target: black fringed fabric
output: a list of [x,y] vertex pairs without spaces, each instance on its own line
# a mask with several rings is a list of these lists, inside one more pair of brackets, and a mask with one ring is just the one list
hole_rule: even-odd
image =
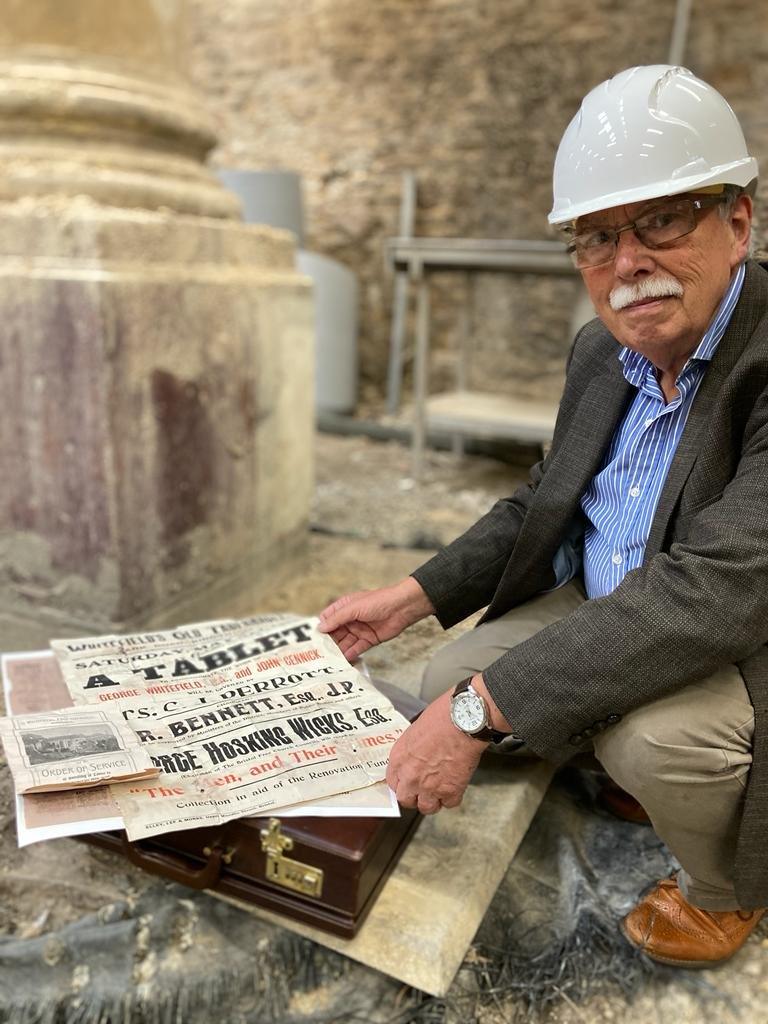
[[[503,881],[449,994],[440,1001],[208,896],[154,878],[138,898],[123,900],[37,938],[0,937],[0,1024],[250,1024],[543,1024],[564,1004],[588,1014],[588,1001],[603,996],[630,1002],[649,985],[677,984],[693,994],[701,1008],[701,1023],[721,1020],[724,995],[699,974],[653,965],[626,943],[616,926],[646,886],[669,873],[675,864],[651,829],[616,821],[596,808],[594,776],[567,769],[556,779]],[[108,870],[109,856],[99,853],[99,870]],[[768,921],[759,932],[768,934]]]

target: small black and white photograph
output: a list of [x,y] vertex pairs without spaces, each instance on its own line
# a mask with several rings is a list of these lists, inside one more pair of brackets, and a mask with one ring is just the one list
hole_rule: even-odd
[[25,751],[31,765],[47,764],[116,751],[120,749],[117,737],[107,728],[101,725],[81,726],[77,731],[68,731],[55,728],[43,729],[22,733],[21,737]]

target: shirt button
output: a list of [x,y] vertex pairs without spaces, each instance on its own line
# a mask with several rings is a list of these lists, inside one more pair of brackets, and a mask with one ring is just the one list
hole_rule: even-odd
[[613,564],[617,565],[621,564],[623,560],[622,555],[618,553],[614,553],[612,556],[612,560]]
[[654,422],[654,418],[650,417],[645,420],[645,427],[650,427]]
[[634,498],[638,497],[641,492],[639,486],[634,486],[629,490],[629,495]]

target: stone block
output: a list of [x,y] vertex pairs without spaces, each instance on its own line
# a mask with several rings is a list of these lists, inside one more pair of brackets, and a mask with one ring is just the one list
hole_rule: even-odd
[[261,595],[277,565],[302,549],[312,488],[313,380],[313,327],[310,285],[294,269],[293,243],[289,234],[211,218],[103,207],[87,199],[27,199],[0,205],[0,392],[3,409],[0,467],[5,483],[0,496],[0,643],[4,648],[45,643],[53,634],[112,630],[216,616],[218,604],[236,594]]
[[275,923],[436,997],[445,996],[499,885],[545,793],[554,771],[553,766],[539,761],[498,757],[482,762],[460,806],[424,819],[381,891],[372,910],[356,936],[348,941],[232,898],[221,897],[266,920]]

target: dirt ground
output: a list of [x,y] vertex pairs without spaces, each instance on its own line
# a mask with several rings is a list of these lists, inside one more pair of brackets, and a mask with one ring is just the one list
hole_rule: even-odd
[[[573,802],[561,786],[548,795],[501,888],[446,1005],[421,1000],[385,978],[340,957],[293,943],[282,930],[247,922],[250,950],[271,951],[273,974],[288,971],[283,981],[284,997],[280,1011],[264,1011],[264,996],[227,1003],[218,989],[218,1006],[228,1005],[221,1024],[322,1024],[345,1021],[436,1022],[480,1021],[489,1024],[523,1020],[544,1024],[657,1024],[764,1024],[768,1018],[767,929],[762,928],[733,962],[719,971],[650,973],[629,996],[618,980],[586,1000],[563,991],[544,1014],[529,1016],[511,988],[478,1002],[473,996],[485,945],[508,933],[508,922],[537,897],[556,901],[562,896],[562,832]],[[449,452],[431,452],[425,478],[417,484],[410,474],[410,452],[398,444],[319,434],[317,441],[317,485],[302,579],[275,588],[261,609],[314,613],[343,592],[395,582],[471,523],[499,497],[507,493],[525,476],[525,467],[476,456],[461,459]],[[139,907],[168,898],[169,888],[116,856],[66,839],[17,850],[8,773],[0,770],[0,954],[15,941],[40,939],[44,964],[56,964],[55,934],[94,913],[102,921],[111,906]],[[434,620],[427,620],[366,657],[372,671],[415,692],[423,666],[432,651],[472,623],[465,623],[446,634]],[[181,889],[173,905],[205,922],[208,932],[200,925],[198,947],[203,975],[223,939],[211,930],[198,898]],[[629,832],[618,837],[631,859],[636,848],[641,860],[658,856],[647,833]],[[193,1024],[211,1019],[202,998],[199,1006],[160,1019]],[[225,921],[231,936],[246,927],[237,911]],[[173,962],[154,967],[157,978],[173,976]],[[132,949],[125,955],[135,963],[148,963]],[[617,864],[615,851],[606,849],[607,864]],[[45,975],[28,974],[30,986]],[[174,942],[184,930],[174,924]],[[5,984],[0,963],[0,995]],[[296,981],[299,962],[303,981]]]
[[[294,581],[274,589],[258,608],[225,609],[223,614],[264,610],[315,613],[332,599],[350,590],[383,585],[400,579],[479,516],[497,496],[509,491],[523,471],[488,458],[462,459],[461,467],[452,453],[435,453],[423,481],[417,485],[410,476],[410,454],[402,445],[319,434],[317,438],[316,473],[317,485],[303,572],[295,574]],[[122,900],[134,904],[155,890],[156,881],[116,856],[70,840],[58,840],[17,850],[12,795],[8,773],[0,770],[0,951],[4,941],[43,939]],[[433,619],[421,624],[369,657],[370,669],[416,692],[423,663],[446,635]]]
[[[310,567],[306,583],[276,591],[270,603],[281,609],[301,604],[299,611],[315,612],[342,593],[397,582],[473,523],[500,497],[510,493],[527,475],[527,466],[479,456],[459,457],[450,452],[431,452],[421,481],[412,478],[410,450],[397,442],[376,442],[363,437],[345,438],[319,433],[316,450],[316,492],[311,514]],[[370,652],[366,659],[371,670],[410,690],[416,689],[424,663],[435,648],[473,625],[473,618],[446,633],[433,618],[416,625],[396,640]]]
[[[313,614],[343,592],[395,582],[427,558],[430,551],[455,536],[521,477],[521,470],[487,458],[463,459],[460,488],[456,486],[458,462],[451,453],[434,453],[423,482],[416,485],[409,475],[410,453],[397,443],[378,443],[362,438],[341,438],[320,434],[317,439],[316,468],[317,485],[304,571],[270,593],[260,609],[241,608],[241,612],[265,610]],[[53,868],[61,863],[60,843],[44,843],[17,851],[12,796],[6,772],[1,772],[0,785],[0,935],[30,936],[52,930],[96,909],[128,887],[139,891],[144,877],[112,859],[110,877],[99,871],[98,854],[81,855],[82,847],[73,843],[65,879]],[[447,635],[432,618],[367,657],[371,670],[415,692],[421,669],[430,653]]]

